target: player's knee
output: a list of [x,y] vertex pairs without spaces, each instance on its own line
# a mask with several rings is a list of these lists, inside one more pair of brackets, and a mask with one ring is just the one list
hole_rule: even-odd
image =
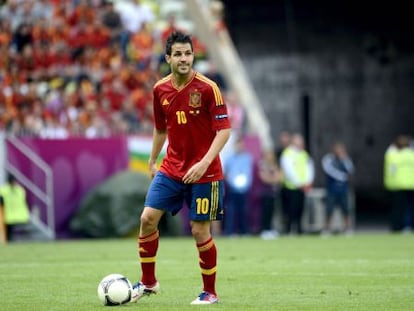
[[191,229],[192,236],[196,238],[196,237],[200,235],[200,230],[197,228],[195,228],[194,225]]
[[156,228],[157,224],[156,218],[151,215],[146,213],[143,213],[141,216],[140,220],[141,222],[141,227],[146,228]]
[[192,235],[196,241],[203,241],[209,238],[210,234],[209,226],[203,225],[194,225],[194,223],[191,227],[191,231]]

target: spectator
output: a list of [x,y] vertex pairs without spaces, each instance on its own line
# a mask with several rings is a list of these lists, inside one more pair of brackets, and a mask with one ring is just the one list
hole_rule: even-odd
[[19,0],[10,0],[3,4],[0,8],[0,20],[10,20],[11,24],[11,30],[14,32],[19,26],[23,21],[23,17],[19,8]]
[[105,0],[103,5],[103,9],[101,14],[100,17],[103,24],[104,25],[110,30],[111,38],[112,42],[119,42],[122,29],[122,22],[120,14],[116,11],[114,7],[114,3],[111,1]]
[[281,131],[279,135],[279,140],[278,145],[275,151],[276,155],[276,159],[279,166],[280,166],[280,160],[282,152],[290,145],[291,139],[291,134],[287,131]]
[[233,235],[239,233],[242,235],[248,234],[248,202],[249,190],[251,189],[253,177],[253,157],[245,148],[244,142],[242,137],[237,137],[235,144],[235,149],[232,155],[228,156],[224,164],[224,171],[227,188],[227,192],[226,207],[224,223],[224,233],[227,235]]
[[[0,47],[4,48],[8,46],[11,42],[12,39],[11,24],[9,20],[0,18]],[[3,60],[1,64],[0,62],[0,68],[5,68],[7,62]],[[7,53],[6,48],[2,53],[2,58],[6,57]]]
[[67,131],[52,114],[47,112],[46,114],[44,127],[42,128],[40,132],[40,136],[41,138],[54,139],[63,139],[68,138],[68,133]]
[[341,209],[344,220],[344,228],[346,233],[352,233],[350,214],[350,208],[348,200],[349,194],[349,185],[350,179],[354,171],[353,163],[351,159],[348,155],[344,144],[340,142],[336,142],[332,147],[332,151],[324,155],[322,159],[322,166],[323,170],[326,175],[326,223],[322,234],[331,234],[331,221],[334,210],[337,206]]
[[293,134],[290,145],[282,152],[280,161],[283,174],[283,184],[282,189],[283,193],[282,198],[282,206],[284,229],[284,233],[288,234],[291,233],[292,225],[296,225],[297,233],[302,234],[303,232],[301,223],[305,202],[305,194],[310,191],[314,178],[314,166],[313,161],[308,153],[305,149],[303,136],[299,134]]
[[[152,132],[152,85],[162,76],[160,63],[165,61],[164,57],[159,58],[161,38],[161,23],[155,25],[157,6],[154,2],[129,0],[115,2],[108,0],[88,1],[8,0],[0,8],[0,129],[18,135],[55,136],[57,125],[61,128],[59,136],[85,136],[87,128],[90,136],[101,135],[113,130],[117,133]],[[86,106],[91,101],[96,101],[96,115],[92,117]],[[193,40],[196,54],[198,50],[197,40]],[[127,34],[124,38],[124,44],[121,44],[121,33]],[[133,101],[133,106],[122,104],[129,100]],[[137,128],[136,119],[141,123]],[[36,117],[31,116],[36,109]]]
[[281,176],[277,165],[276,164],[276,160],[273,152],[266,152],[263,157],[259,164],[259,178],[261,182],[261,206],[262,210],[261,215],[261,238],[265,240],[274,239],[278,237],[278,232],[273,226],[276,198],[278,194],[280,179],[281,181]]
[[18,27],[14,33],[13,32],[12,46],[16,51],[17,53],[21,53],[26,46],[30,46],[32,43],[32,30],[30,25],[26,23],[21,23]]
[[149,7],[144,4],[140,3],[140,0],[127,0],[122,3],[117,3],[115,7],[116,11],[119,12],[124,27],[129,33],[133,34],[139,31],[145,23],[151,23],[155,20],[155,16],[150,7]]
[[31,0],[33,3],[31,14],[34,20],[44,19],[47,20],[51,19],[53,15],[53,7],[49,0]]
[[149,7],[146,6],[135,0],[130,0],[118,3],[117,3],[115,7],[116,11],[119,12],[122,22],[123,26],[123,30],[121,34],[121,48],[125,59],[129,59],[127,51],[128,45],[130,41],[131,36],[140,31],[144,24],[151,24],[155,18],[154,14]]
[[406,135],[399,135],[393,145],[386,151],[384,159],[384,183],[385,187],[391,194],[392,203],[391,210],[391,230],[395,232],[404,230],[407,231],[411,231],[413,224],[414,194],[414,150],[410,146],[410,137]]
[[131,134],[137,133],[140,127],[140,122],[139,115],[138,111],[134,105],[134,103],[129,99],[127,99],[123,104],[123,109],[121,115],[122,119],[126,122],[128,130],[128,133]]
[[96,13],[95,15],[96,10],[89,4],[89,0],[79,0],[79,2],[71,11],[67,16],[67,21],[69,25],[73,26],[83,24],[89,25],[87,24],[91,23],[96,20]]
[[13,175],[9,174],[7,178],[7,182],[0,189],[0,206],[3,211],[4,217],[4,222],[6,226],[6,236],[8,241],[13,240],[13,229],[16,225],[25,224],[29,222],[30,215],[26,200],[26,192],[24,188],[20,186]]
[[141,29],[135,33],[131,35],[130,40],[128,47],[128,58],[133,61],[137,63],[137,66],[140,71],[144,70],[150,66],[153,57],[154,45],[154,39],[151,31],[147,23],[143,23]]

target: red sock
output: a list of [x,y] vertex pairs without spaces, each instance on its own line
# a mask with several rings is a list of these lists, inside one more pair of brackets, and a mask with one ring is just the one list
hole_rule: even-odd
[[197,244],[199,255],[199,262],[201,270],[203,282],[203,290],[212,294],[216,295],[215,286],[216,276],[217,254],[217,250],[214,241],[211,236],[207,241],[199,244]]
[[159,234],[158,230],[146,236],[142,236],[138,238],[139,256],[140,257],[142,273],[141,282],[146,285],[150,286],[156,283],[155,270],[156,256],[158,248],[159,238]]

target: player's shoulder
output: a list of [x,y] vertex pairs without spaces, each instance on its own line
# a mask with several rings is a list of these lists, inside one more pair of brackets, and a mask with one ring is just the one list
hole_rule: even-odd
[[215,81],[212,80],[206,76],[199,72],[196,72],[195,75],[195,79],[213,88],[218,88],[218,87]]
[[170,73],[169,75],[168,75],[164,77],[159,80],[154,84],[153,89],[159,88],[159,87],[167,85],[171,80],[172,76]]
[[198,81],[198,85],[201,86],[201,89],[208,94],[214,98],[216,106],[223,106],[224,102],[223,97],[217,83],[209,78],[198,72],[196,72],[194,80]]

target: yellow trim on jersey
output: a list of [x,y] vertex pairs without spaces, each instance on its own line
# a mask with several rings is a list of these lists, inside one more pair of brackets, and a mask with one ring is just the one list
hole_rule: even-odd
[[152,257],[140,257],[140,262],[143,263],[152,263],[156,262],[156,256]]
[[198,79],[204,82],[210,86],[211,86],[214,94],[216,107],[217,106],[225,105],[223,100],[222,95],[216,83],[210,79],[201,74],[197,72],[196,77]]
[[216,84],[213,88],[213,90],[217,99],[216,104],[216,106],[220,106],[224,105],[224,102],[220,91],[217,85]]
[[214,220],[217,218],[217,214],[219,202],[219,182],[217,181],[213,181],[211,187],[211,194],[210,205],[211,203],[210,210],[210,220]]
[[172,74],[167,75],[166,77],[162,78],[155,83],[153,87],[154,88],[155,88],[159,85],[164,83],[170,80],[171,80]]
[[211,275],[215,273],[216,273],[217,267],[214,267],[210,269],[205,269],[201,268],[201,273],[205,275]]

